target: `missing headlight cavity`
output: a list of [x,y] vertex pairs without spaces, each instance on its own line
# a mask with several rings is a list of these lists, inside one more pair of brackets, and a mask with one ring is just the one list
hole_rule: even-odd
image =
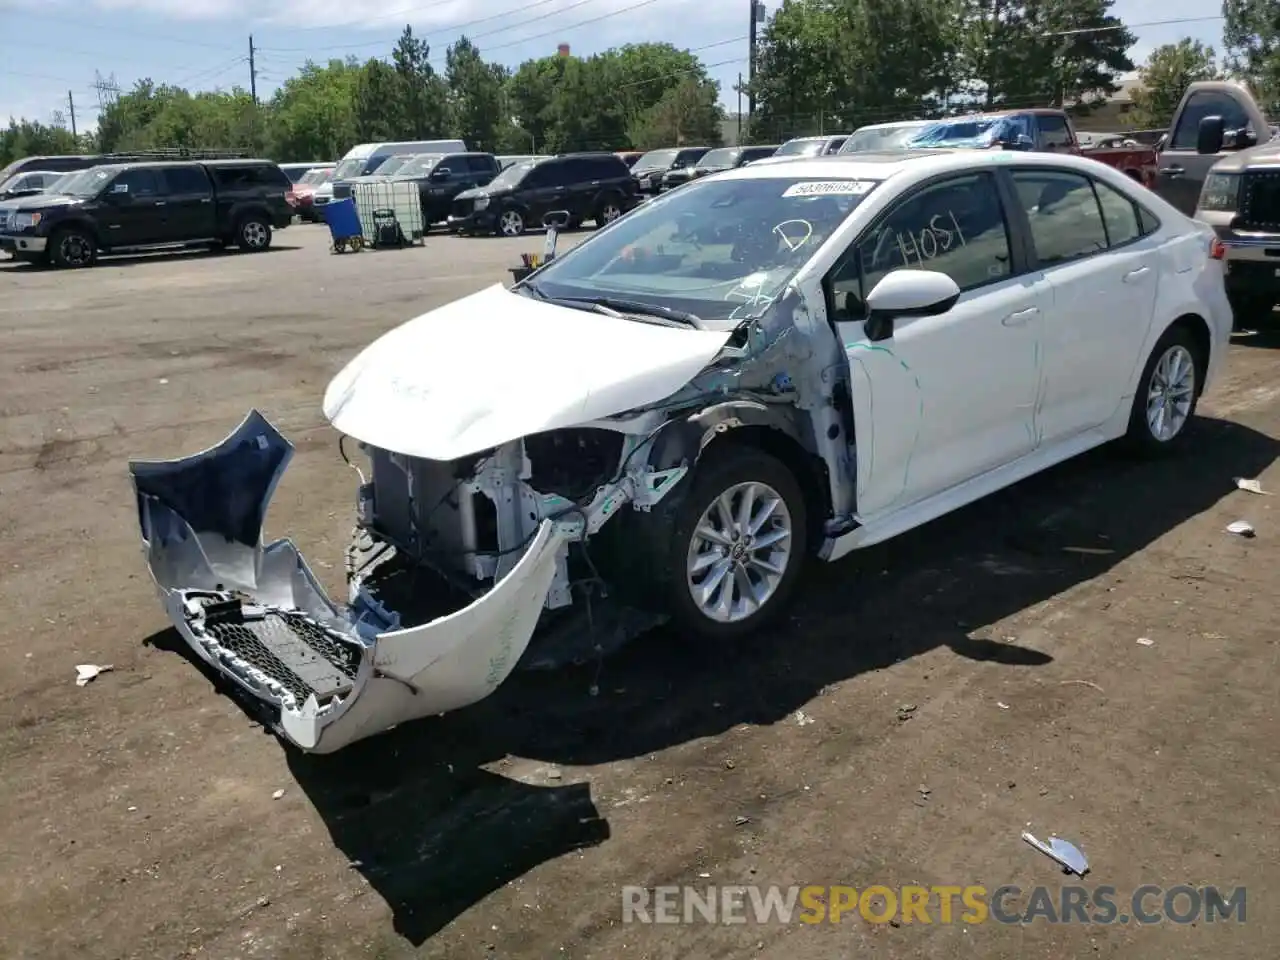
[[597,488],[611,480],[620,463],[626,436],[615,431],[598,428],[571,428],[532,435],[524,438],[525,450],[532,471],[528,484],[540,492],[557,494],[570,500],[579,501],[592,496]]

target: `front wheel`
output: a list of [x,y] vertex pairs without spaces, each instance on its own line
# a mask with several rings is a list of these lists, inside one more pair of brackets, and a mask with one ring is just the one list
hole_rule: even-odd
[[1167,330],[1157,343],[1145,366],[1134,397],[1129,426],[1125,439],[1131,449],[1144,454],[1159,454],[1174,448],[1180,443],[1194,414],[1202,386],[1207,358],[1202,358],[1194,337],[1186,327],[1176,326]]
[[525,220],[523,214],[517,209],[506,209],[501,212],[498,222],[498,232],[505,237],[515,237],[522,236],[525,231]]
[[237,241],[240,248],[245,251],[254,252],[265,250],[271,245],[272,231],[270,224],[264,219],[256,215],[250,215],[241,221],[237,230]]
[[[711,452],[697,471],[689,491],[675,503],[664,533],[667,541],[661,560],[656,566],[660,601],[679,626],[709,641],[734,641],[763,628],[783,612],[796,586],[807,556],[808,511],[799,483],[785,464],[756,447],[733,447]],[[648,520],[661,522],[662,511],[655,511]]]
[[77,228],[65,228],[55,233],[50,239],[48,254],[51,263],[58,268],[85,268],[93,265],[97,257],[97,246],[95,240],[86,232]]

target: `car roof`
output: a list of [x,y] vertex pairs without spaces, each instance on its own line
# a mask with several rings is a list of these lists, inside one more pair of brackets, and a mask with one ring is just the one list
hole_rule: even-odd
[[776,163],[760,162],[715,175],[716,180],[745,179],[860,179],[881,181],[906,173],[921,178],[942,174],[1003,166],[1039,166],[1065,168],[1096,176],[1107,171],[1118,173],[1114,169],[1095,160],[1067,154],[939,148],[867,152],[807,158],[783,159]]

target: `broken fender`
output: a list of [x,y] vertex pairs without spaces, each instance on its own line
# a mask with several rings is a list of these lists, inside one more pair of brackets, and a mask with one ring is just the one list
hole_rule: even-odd
[[349,605],[331,602],[292,542],[284,538],[262,546],[262,525],[273,492],[294,451],[290,443],[255,409],[229,437],[211,449],[179,460],[130,462],[146,562],[172,624],[196,654],[227,679],[272,708],[278,732],[305,751],[326,753],[411,720],[464,707],[488,696],[506,679],[529,643],[549,591],[562,538],[550,520],[541,523],[513,569],[482,597],[420,625],[402,626],[400,617],[355,585]]

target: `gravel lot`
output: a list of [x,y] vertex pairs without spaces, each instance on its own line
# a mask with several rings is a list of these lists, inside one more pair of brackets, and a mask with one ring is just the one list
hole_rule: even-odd
[[[1162,464],[1133,464],[1103,450],[891,543],[814,570],[789,626],[722,662],[663,631],[644,637],[596,669],[517,675],[487,702],[320,759],[285,751],[182,655],[145,575],[125,466],[128,456],[177,456],[215,444],[256,404],[298,447],[267,521],[269,537],[288,532],[336,590],[356,484],[319,412],[325,383],[359,348],[399,321],[496,281],[542,240],[429,238],[427,249],[331,256],[323,226],[286,229],[270,253],[138,257],[71,274],[0,264],[0,532],[11,548],[0,572],[6,627],[0,634],[0,909],[5,957],[301,957],[740,958],[827,960],[838,958],[1273,957],[1280,921],[1270,907],[1280,889],[1280,737],[1276,736],[1280,511],[1276,499],[1236,490],[1238,475],[1280,492],[1278,337],[1239,336],[1222,381],[1203,405],[1195,454]],[[1248,885],[1247,922],[1143,925],[872,924],[851,913],[839,925],[642,926],[620,922],[623,884],[1051,885],[1068,879],[1018,838],[1022,829],[1074,839],[1092,860],[1086,881],[1128,891],[1141,884]],[[113,671],[77,688],[76,663],[113,664]],[[1257,527],[1257,539],[1234,538],[1223,528],[1242,517]]]

